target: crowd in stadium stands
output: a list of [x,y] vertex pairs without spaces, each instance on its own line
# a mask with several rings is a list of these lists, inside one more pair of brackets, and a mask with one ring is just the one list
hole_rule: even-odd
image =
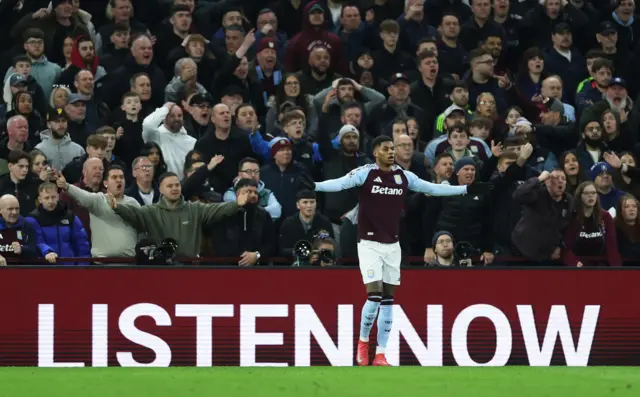
[[617,266],[640,253],[640,166],[640,106],[640,25],[633,0],[0,0],[0,74],[3,78],[0,113],[0,266],[10,258],[43,258],[54,264],[61,258],[85,258],[88,265],[93,257],[134,257],[141,240],[158,244],[168,238],[175,240],[178,256],[237,257],[239,266],[263,264],[268,257],[294,257],[299,240],[312,242],[312,264],[329,265],[335,257],[356,257],[358,191],[322,194],[302,189],[301,176],[318,181],[340,177],[372,161],[371,139],[384,134],[394,139],[397,165],[432,183],[459,185],[488,180],[495,186],[491,193],[441,198],[417,193],[407,196],[400,238],[404,255],[424,257],[424,263],[436,266],[457,265],[459,255],[471,254],[486,264],[499,263],[501,257],[521,257],[534,264],[563,263],[569,266]]

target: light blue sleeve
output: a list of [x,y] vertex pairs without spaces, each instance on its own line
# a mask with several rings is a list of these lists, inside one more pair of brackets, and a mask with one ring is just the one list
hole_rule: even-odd
[[410,190],[417,192],[428,194],[432,196],[450,196],[463,195],[467,193],[466,186],[456,186],[441,184],[436,184],[422,180],[413,173],[409,171],[403,170],[404,173],[408,181],[408,186]]
[[363,185],[369,173],[372,168],[371,165],[364,165],[353,170],[346,175],[342,177],[321,182],[315,183],[315,190],[321,192],[336,192],[346,190],[355,187]]
[[269,196],[268,202],[266,207],[265,208],[265,209],[271,216],[273,220],[278,219],[281,217],[282,209],[281,205],[278,201],[275,195],[276,194],[271,193]]
[[[438,137],[440,138],[436,138],[429,142],[424,151],[425,156],[429,162],[429,164],[433,166],[436,157],[435,153],[438,145],[442,142],[443,142],[443,137]],[[444,136],[444,140],[446,140],[446,136]]]
[[236,201],[236,195],[235,190],[231,189],[230,189],[226,191],[223,196],[223,201],[226,202],[231,202]]

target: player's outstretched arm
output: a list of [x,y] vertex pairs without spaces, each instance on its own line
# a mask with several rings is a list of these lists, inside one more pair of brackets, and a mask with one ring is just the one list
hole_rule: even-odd
[[324,192],[336,192],[346,190],[355,187],[363,185],[371,168],[370,166],[366,165],[365,166],[359,167],[353,170],[343,177],[338,178],[315,183],[312,185],[315,191]]

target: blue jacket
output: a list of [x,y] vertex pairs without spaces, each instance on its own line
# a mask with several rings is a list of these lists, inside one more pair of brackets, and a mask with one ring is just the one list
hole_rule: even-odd
[[[80,220],[67,208],[66,203],[59,203],[54,211],[46,211],[40,206],[34,211],[30,215],[26,220],[34,229],[36,237],[38,250],[41,256],[45,256],[49,253],[54,252],[60,257],[80,257],[89,258],[91,257],[89,240],[86,232]],[[75,262],[66,264],[73,265],[89,265],[85,262],[79,263]]]
[[560,76],[564,82],[563,89],[563,94],[562,103],[574,104],[575,94],[578,86],[581,81],[588,76],[585,59],[576,49],[571,49],[571,62],[552,47],[544,53],[545,71],[551,75],[556,74]]
[[299,188],[300,175],[307,172],[306,168],[297,162],[293,161],[282,173],[278,166],[274,163],[263,166],[260,174],[261,182],[264,182],[265,187],[272,191],[275,196],[282,207],[282,219],[295,214],[297,210],[296,205],[296,196]]
[[17,222],[12,225],[7,225],[4,219],[0,216],[0,246],[3,248],[0,252],[4,257],[16,257],[12,250],[8,251],[6,248],[14,242],[13,236],[5,232],[8,230],[16,230],[15,236],[21,244],[22,248],[22,252],[19,256],[22,258],[36,258],[39,256],[37,251],[35,231],[25,219],[25,218],[19,215]]

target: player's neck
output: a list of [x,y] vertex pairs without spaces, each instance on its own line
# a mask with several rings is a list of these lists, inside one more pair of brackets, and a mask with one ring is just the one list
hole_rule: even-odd
[[377,164],[378,168],[382,171],[384,172],[388,172],[392,170],[392,166],[394,165],[386,165],[378,163]]

